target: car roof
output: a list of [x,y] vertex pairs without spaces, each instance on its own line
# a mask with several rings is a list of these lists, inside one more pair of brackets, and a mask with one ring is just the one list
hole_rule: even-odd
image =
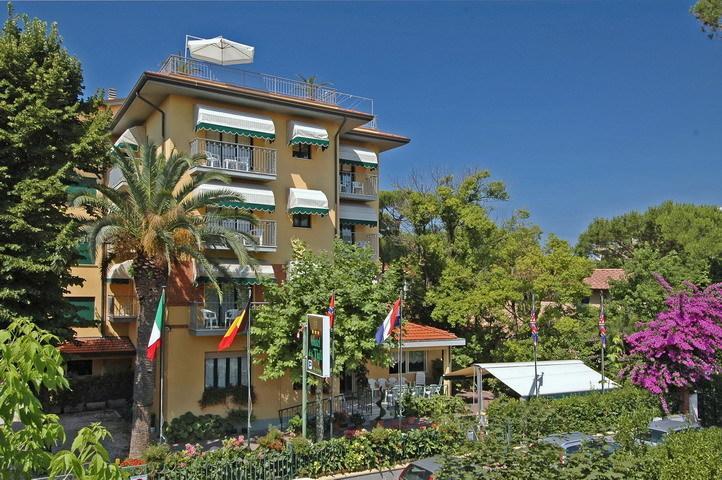
[[439,457],[431,457],[423,459],[412,462],[412,464],[418,466],[427,470],[431,472],[435,472],[441,468],[440,460]]
[[572,432],[568,433],[551,435],[545,437],[541,439],[541,442],[552,444],[561,447],[570,443],[581,443],[592,440],[594,438],[592,436],[579,432]]
[[648,427],[650,430],[654,430],[663,432],[667,432],[676,431],[698,427],[699,425],[685,421],[675,420],[664,418],[665,419],[654,420],[649,423]]

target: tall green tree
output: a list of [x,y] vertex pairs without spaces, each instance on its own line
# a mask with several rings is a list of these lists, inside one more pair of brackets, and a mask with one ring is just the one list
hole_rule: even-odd
[[56,25],[49,26],[43,21],[16,14],[10,5],[8,17],[0,34],[0,192],[0,326],[6,326],[15,318],[24,317],[62,337],[70,336],[75,310],[63,297],[68,286],[78,284],[80,279],[71,275],[68,269],[78,258],[75,248],[82,237],[78,223],[71,220],[67,210],[67,187],[78,180],[77,169],[91,173],[99,173],[107,159],[109,113],[100,109],[100,97],[83,100],[82,70],[79,62],[64,49]]
[[217,270],[212,259],[206,256],[206,247],[223,244],[229,246],[241,264],[250,263],[243,239],[253,241],[251,237],[223,227],[223,220],[228,218],[243,219],[256,223],[253,217],[235,209],[218,210],[213,208],[224,203],[242,204],[244,200],[240,195],[228,189],[197,192],[199,186],[213,181],[230,182],[227,176],[211,172],[191,175],[190,170],[199,165],[202,159],[198,156],[190,157],[175,152],[166,157],[156,145],[143,145],[137,152],[132,149],[114,150],[113,163],[123,174],[127,187],[117,190],[99,184],[95,186],[99,195],[86,195],[75,198],[75,206],[84,208],[93,220],[88,224],[90,248],[94,252],[97,246],[106,243],[111,245],[118,261],[131,260],[135,288],[140,306],[137,325],[137,333],[130,456],[138,458],[148,445],[150,432],[150,413],[155,385],[154,363],[147,359],[146,350],[160,296],[173,268],[184,262],[192,260],[206,271],[211,283],[220,291],[215,274]]
[[698,0],[691,9],[691,11],[696,18],[700,21],[702,29],[711,38],[717,37],[722,26],[722,0]]
[[263,368],[261,379],[279,378],[290,372],[296,378],[301,374],[302,346],[296,336],[308,313],[326,314],[331,294],[335,293],[334,358],[333,372],[337,375],[342,374],[345,369],[355,369],[364,365],[369,358],[382,363],[389,360],[385,349],[376,347],[374,332],[387,313],[390,303],[399,294],[400,274],[395,268],[380,276],[379,267],[368,250],[336,240],[333,252],[314,252],[298,241],[293,242],[293,260],[289,268],[287,279],[282,285],[272,284],[267,285],[264,297],[267,303],[255,313],[252,328],[254,358]]
[[73,452],[62,452],[53,456],[50,450],[65,441],[65,433],[57,415],[44,413],[39,397],[42,390],[53,392],[69,388],[64,374],[61,354],[54,345],[58,339],[24,318],[11,323],[7,329],[0,330],[0,429],[0,479],[28,479],[34,476],[44,476],[50,473],[59,475],[72,472],[78,478],[90,478],[108,480],[120,480],[122,476],[119,467],[108,463],[108,453],[99,441],[107,436],[107,431],[98,425],[82,430],[73,442],[73,451],[80,454],[80,459]]

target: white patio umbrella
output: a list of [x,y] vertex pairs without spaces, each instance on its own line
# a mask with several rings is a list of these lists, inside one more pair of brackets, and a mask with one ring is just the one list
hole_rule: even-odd
[[254,55],[254,47],[225,39],[221,36],[210,39],[203,39],[187,40],[187,47],[191,57],[197,59],[221,65],[230,65],[252,63]]

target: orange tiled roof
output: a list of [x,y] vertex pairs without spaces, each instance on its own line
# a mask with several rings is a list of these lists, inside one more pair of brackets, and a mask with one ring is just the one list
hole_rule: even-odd
[[624,270],[620,268],[609,268],[605,269],[594,269],[591,275],[583,280],[590,288],[594,289],[609,290],[609,280],[620,280],[624,278],[625,274]]
[[65,342],[59,346],[61,353],[66,354],[91,354],[106,353],[135,354],[135,348],[128,337],[77,337],[72,340]]
[[[444,340],[452,340],[459,338],[454,334],[445,330],[430,326],[410,322],[406,322],[404,326],[403,337],[403,341],[421,341]],[[397,337],[398,335],[398,327],[393,334]]]

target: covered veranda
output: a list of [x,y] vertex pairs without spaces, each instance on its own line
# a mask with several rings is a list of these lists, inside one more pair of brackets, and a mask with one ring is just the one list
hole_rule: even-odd
[[488,363],[477,363],[463,369],[450,372],[444,375],[446,380],[457,378],[472,378],[472,391],[470,396],[472,401],[472,410],[480,415],[484,415],[491,397],[484,391],[484,376],[492,376],[501,382],[522,400],[537,396],[553,397],[557,398],[572,395],[584,394],[605,389],[618,388],[617,384],[586,365],[580,360],[554,360],[546,361],[528,362]]

